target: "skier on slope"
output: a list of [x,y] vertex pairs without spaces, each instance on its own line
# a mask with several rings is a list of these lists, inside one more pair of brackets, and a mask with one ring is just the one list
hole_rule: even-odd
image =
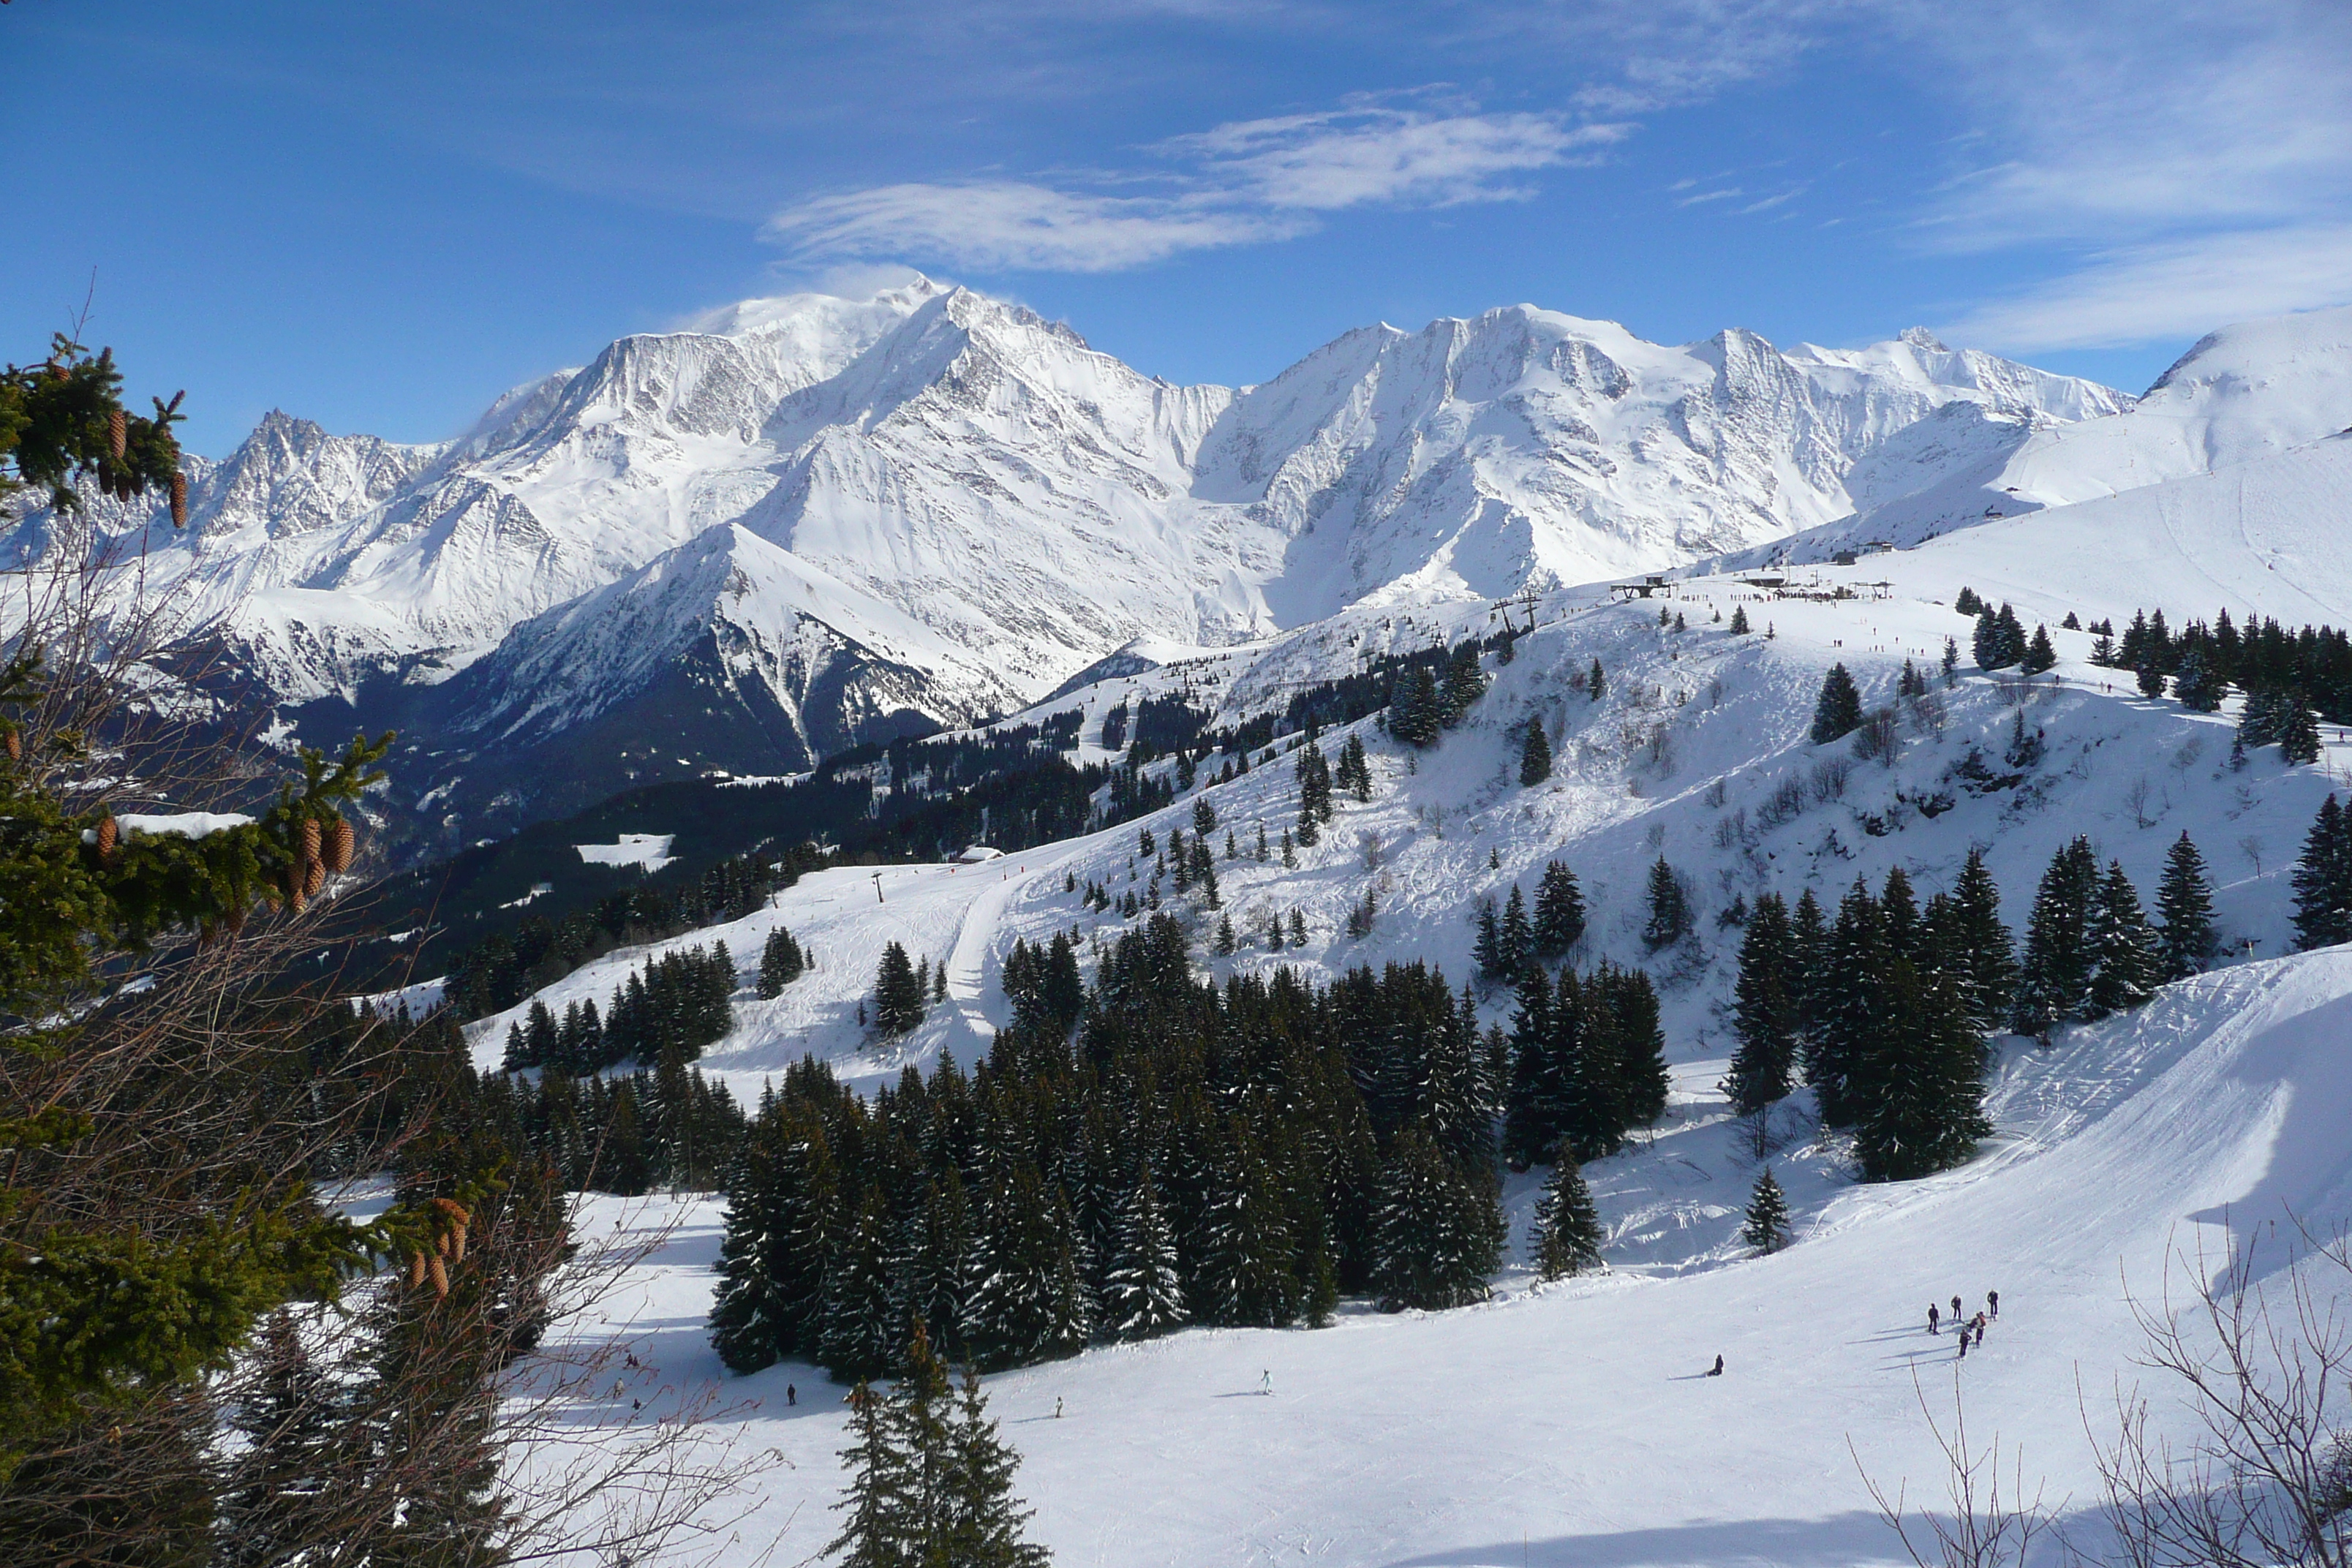
[[1712,1367],[1705,1375],[1711,1377],[1723,1375],[1724,1370],[1724,1357],[1718,1352]]
[[1271,1397],[1272,1392],[1270,1369],[1262,1371],[1262,1378],[1261,1394]]
[[1962,1318],[1964,1314],[1962,1298],[1957,1294],[1951,1299],[1950,1307],[1950,1314],[1955,1321]]
[[1990,1317],[1997,1319],[1998,1315],[1999,1296],[1997,1290],[1988,1290],[1987,1295],[1988,1309]]
[[1927,1313],[1928,1331],[1932,1336],[1939,1333],[1939,1307],[1935,1303],[1931,1302]]

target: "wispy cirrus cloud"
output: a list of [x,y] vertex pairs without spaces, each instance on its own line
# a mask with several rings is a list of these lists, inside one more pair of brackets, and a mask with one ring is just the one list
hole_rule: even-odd
[[1148,265],[1186,252],[1291,238],[1318,227],[1323,214],[1360,206],[1439,207],[1529,198],[1528,174],[1595,161],[1632,128],[1531,113],[1452,113],[1360,105],[1330,111],[1235,121],[1162,142],[1149,150],[1164,166],[1146,175],[1076,175],[1054,181],[1011,179],[904,183],[814,196],[773,215],[763,232],[803,260],[885,256],[919,258],[982,269],[1103,272]]

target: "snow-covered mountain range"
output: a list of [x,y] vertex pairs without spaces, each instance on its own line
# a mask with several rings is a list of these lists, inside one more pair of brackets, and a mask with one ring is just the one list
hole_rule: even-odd
[[[308,729],[397,721],[418,747],[404,774],[455,817],[515,821],[632,782],[716,768],[769,772],[873,736],[1016,710],[1139,637],[1214,647],[1303,626],[1347,608],[1485,599],[1755,551],[1789,536],[1919,539],[1983,517],[2106,495],[2294,446],[2352,423],[2352,313],[2289,318],[2216,333],[2143,399],[1908,333],[1864,350],[1780,349],[1742,330],[1674,348],[1647,343],[1617,326],[1518,305],[1408,332],[1383,325],[1350,331],[1258,387],[1175,386],[1139,373],[1020,306],[920,279],[861,301],[811,295],[742,303],[686,331],[621,338],[586,365],[514,390],[455,442],[404,447],[272,414],[228,459],[193,465],[192,523],[178,534],[152,512],[96,516],[226,642],[247,674]],[[17,562],[56,547],[56,520],[31,515],[0,548]]]

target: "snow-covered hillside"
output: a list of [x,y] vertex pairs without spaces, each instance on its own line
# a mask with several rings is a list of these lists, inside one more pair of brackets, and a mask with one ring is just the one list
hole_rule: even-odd
[[2068,508],[2139,490],[2183,485],[2190,497],[2218,494],[2200,482],[2208,474],[2238,474],[2257,489],[2267,486],[2271,460],[2352,429],[2352,308],[2254,321],[2221,329],[2200,341],[2130,408],[2063,425],[2021,418],[1990,405],[1949,405],[1901,432],[1858,464],[1849,481],[1856,514],[1770,549],[1735,557],[1741,565],[1780,556],[1801,563],[1828,560],[1834,552],[1877,541],[1907,547],[1948,532],[2049,509]]
[[[2336,951],[2242,966],[2172,986],[2143,1011],[2010,1054],[1990,1097],[1999,1136],[1975,1164],[1924,1182],[1860,1188],[1822,1178],[1819,1147],[1801,1142],[1770,1160],[1798,1209],[1797,1244],[1771,1258],[1738,1258],[1718,1238],[1755,1176],[1710,1086],[1720,1060],[1688,1065],[1666,1131],[1651,1145],[1591,1168],[1620,1264],[1604,1275],[1539,1287],[1515,1270],[1489,1306],[1432,1315],[1348,1312],[1328,1331],[1192,1331],[992,1378],[993,1408],[1024,1460],[1019,1489],[1038,1510],[1032,1531],[1064,1563],[1398,1565],[1835,1564],[1906,1562],[1870,1503],[1864,1475],[1930,1509],[1941,1504],[1944,1472],[1917,1397],[1948,1426],[1959,1396],[1979,1445],[1997,1436],[2077,1543],[2098,1554],[2097,1478],[2085,1429],[2141,1343],[2125,1291],[2147,1300],[2257,1237],[2273,1247],[2284,1215],[2342,1216],[2352,1194],[2341,1130],[2352,1110],[2352,1068],[2340,1042],[2352,995],[2352,953]],[[839,1392],[805,1364],[728,1378],[701,1334],[721,1215],[709,1199],[631,1206],[598,1199],[588,1223],[677,1224],[660,1257],[608,1305],[628,1312],[642,1390],[713,1383],[747,1405],[709,1434],[772,1455],[747,1478],[754,1506],[724,1561],[805,1557],[828,1537],[844,1435]],[[1924,1332],[1926,1304],[1960,1294],[1973,1311],[1991,1289],[2002,1299],[1983,1348],[1957,1363],[1952,1337]],[[583,1418],[622,1424],[630,1387]],[[2179,1434],[2185,1413],[2160,1403],[2158,1431]]]
[[[1622,605],[1580,589],[1549,595],[1462,728],[1418,753],[1360,724],[1376,784],[1287,868],[1254,851],[1297,819],[1290,755],[1191,792],[1149,820],[986,862],[816,873],[747,919],[662,945],[727,941],[747,983],[765,934],[784,924],[816,964],[772,1002],[738,993],[736,1026],[702,1061],[746,1097],[805,1052],[868,1087],[949,1049],[969,1064],[1006,1018],[1001,964],[1013,942],[1066,930],[1108,938],[1129,922],[1086,909],[1069,882],[1130,890],[1139,828],[1191,827],[1197,801],[1213,805],[1223,902],[1243,940],[1231,959],[1207,951],[1219,914],[1175,898],[1209,972],[1427,959],[1467,979],[1475,906],[1565,859],[1582,879],[1591,926],[1571,962],[1640,963],[1660,985],[1676,1096],[1654,1135],[1587,1169],[1609,1236],[1605,1275],[1540,1287],[1519,1249],[1536,1193],[1512,1179],[1513,1256],[1486,1307],[1392,1318],[1352,1308],[1328,1331],[1192,1330],[992,1379],[1042,1539],[1066,1562],[1403,1564],[1839,1563],[1898,1560],[1857,1469],[1940,1497],[1941,1469],[1909,1373],[1944,1412],[1962,1373],[1973,1430],[2020,1445],[2078,1539],[2096,1548],[2095,1478],[2074,1393],[2128,1373],[2137,1342],[2124,1289],[2157,1290],[2171,1251],[2219,1253],[2290,1207],[2326,1225],[2352,1215],[2351,1066],[2337,1039],[2352,999],[2352,955],[2287,952],[2291,868],[2314,812],[2352,761],[2336,732],[2319,767],[2285,767],[2272,748],[2231,765],[2234,701],[2210,717],[2140,696],[2055,622],[2153,604],[2200,614],[2223,602],[2289,617],[2344,613],[2320,563],[2336,443],[1802,574],[1785,597],[1718,574]],[[1813,1127],[1803,1093],[1777,1110],[1772,1169],[1797,1213],[1797,1246],[1752,1260],[1735,1237],[1755,1172],[1722,1095],[1738,931],[1717,917],[1763,890],[1836,896],[1901,865],[1923,895],[1948,888],[1970,848],[1983,851],[2016,930],[2053,852],[2078,834],[2151,892],[2164,851],[2186,830],[2211,867],[2226,968],[2168,988],[2143,1011],[2005,1049],[1988,1105],[1997,1131],[1971,1164],[1924,1182],[1858,1186],[1844,1141]],[[786,1461],[761,1471],[742,1550],[815,1551],[839,1480],[840,1392],[805,1363],[727,1379],[703,1337],[720,1205],[677,1199],[678,1234],[642,1276],[638,1353],[651,1383],[714,1382],[761,1405],[726,1429]],[[1097,756],[1108,709],[1181,690],[1231,720],[1270,709],[1372,648],[1413,648],[1496,625],[1489,607],[1370,604],[1296,631],[1232,648],[1147,645],[1027,716],[1077,710],[1081,752]],[[1946,642],[1971,628],[1948,604],[1963,581],[2051,624],[2061,663],[2035,680],[1933,674]],[[1824,671],[1843,662],[1872,705],[1890,701],[1905,658],[1931,672],[1928,700],[1901,708],[1897,747],[1883,761],[1805,738]],[[886,941],[945,964],[949,999],[906,1041],[877,1047],[856,1020]],[[2225,510],[2163,511],[2152,498],[2307,468],[2224,550]],[[1680,874],[1701,917],[1694,937],[1655,954],[1641,943],[1643,874],[1662,855]],[[1927,1302],[2000,1291],[2001,1319],[1963,1368],[1923,1326]],[[541,993],[551,1004],[606,995],[646,951],[618,952]],[[1515,728],[1533,719],[1552,737],[1553,778],[1520,786]],[[1267,951],[1267,919],[1299,910],[1306,946]],[[1349,940],[1343,920],[1369,889],[1379,911],[1370,936]],[[477,1026],[478,1060],[495,1061],[511,1013]],[[2041,757],[2006,761],[2021,714]],[[1575,682],[1598,658],[1607,679],[1598,701]],[[1488,992],[1485,1016],[1506,1020],[1511,998]]]

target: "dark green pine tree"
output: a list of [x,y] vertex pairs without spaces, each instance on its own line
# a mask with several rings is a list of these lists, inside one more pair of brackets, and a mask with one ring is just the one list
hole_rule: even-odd
[[2305,694],[2298,689],[2289,693],[2280,710],[2277,737],[2284,760],[2290,763],[2316,763],[2320,754],[2320,739],[2317,716]]
[[[1568,1067],[1556,1054],[1552,985],[1540,967],[1519,975],[1512,1039],[1512,1071],[1507,1103],[1504,1136],[1504,1155],[1517,1169],[1548,1158],[1564,1131],[1569,1097]],[[1573,977],[1562,974],[1563,986],[1573,986]]]
[[878,966],[872,1015],[876,1029],[886,1037],[896,1037],[910,1032],[921,1024],[926,1009],[926,988],[902,944],[894,939],[887,943]]
[[2097,891],[2098,871],[2087,838],[2078,837],[2056,853],[2043,876],[2028,919],[2024,954],[2012,1007],[2012,1028],[2046,1040],[2055,1024],[2083,1017],[2087,1007],[2094,963],[2088,939],[2091,907]]
[[1895,1025],[1883,993],[1890,955],[1881,907],[1859,878],[1841,903],[1836,923],[1817,950],[1809,996],[1815,1019],[1807,1037],[1804,1066],[1808,1083],[1814,1088],[1822,1121],[1832,1127],[1853,1126],[1876,1097],[1869,1077],[1879,1058],[1881,1035]]
[[1591,661],[1588,676],[1588,687],[1591,697],[1596,703],[1605,698],[1606,689],[1605,677],[1601,664],[1597,656]]
[[1550,747],[1540,715],[1531,715],[1526,722],[1519,767],[1519,780],[1523,787],[1530,787],[1545,783],[1552,773],[1552,759]]
[[1500,949],[1506,974],[1517,974],[1533,963],[1534,944],[1533,931],[1521,890],[1515,883],[1507,899],[1500,929]]
[[2044,625],[2038,624],[2021,662],[2021,672],[2029,677],[2053,668],[2057,660],[2054,647]]
[[1442,724],[1448,729],[1458,727],[1475,703],[1485,694],[1487,683],[1480,666],[1478,643],[1473,639],[1465,639],[1449,654],[1442,697]]
[[1728,632],[1732,635],[1748,635],[1750,631],[1750,626],[1743,605],[1736,605],[1728,627]]
[[1568,952],[1585,935],[1586,911],[1580,887],[1571,869],[1560,860],[1549,861],[1538,884],[1533,921],[1533,949],[1538,957],[1554,961]]
[[1108,1275],[1102,1300],[1102,1326],[1119,1340],[1141,1340],[1171,1331],[1187,1321],[1178,1252],[1171,1223],[1163,1206],[1149,1164],[1139,1164],[1136,1181],[1120,1207],[1118,1260]]
[[1664,1114],[1669,1100],[1671,1075],[1665,1061],[1665,1043],[1658,998],[1648,974],[1639,969],[1621,969],[1604,963],[1595,972],[1591,988],[1599,990],[1613,1031],[1614,1100],[1618,1131],[1654,1125]]
[[1906,957],[1886,963],[1878,992],[1891,1026],[1880,1033],[1857,1120],[1855,1148],[1866,1181],[1910,1180],[1965,1163],[1990,1129],[1982,1114],[1983,1041],[1969,1019],[1963,990],[1951,977],[1924,978]]
[[971,1308],[982,1279],[982,1250],[961,1174],[950,1162],[936,1179],[926,1183],[920,1210],[908,1216],[901,1227],[905,1237],[892,1263],[896,1321],[922,1322],[942,1352],[960,1356],[968,1351]]
[[2293,876],[2294,911],[2293,917],[2299,950],[2309,950],[2352,941],[2352,814],[2347,813],[2332,792],[2316,815]]
[[984,1278],[971,1312],[970,1336],[976,1360],[984,1366],[1014,1366],[1077,1352],[1092,1332],[1092,1303],[1087,1299],[1078,1264],[1076,1226],[1061,1185],[1045,1184],[1026,1158],[1013,1161],[994,1180],[985,1215],[986,1262]]
[[1442,732],[1443,707],[1433,678],[1426,667],[1412,666],[1401,672],[1392,683],[1388,726],[1391,735],[1402,743],[1423,749],[1434,743]]
[[2193,711],[2210,712],[2218,710],[2226,690],[2226,682],[2220,679],[2202,647],[2191,648],[2183,658],[2174,681],[2174,695],[2184,707]]
[[2086,935],[2094,964],[2088,1016],[2095,1017],[2136,1007],[2147,1001],[2162,980],[2162,960],[2157,939],[2148,925],[2137,890],[2118,861],[2112,860],[2092,907]]
[[1558,1154],[1535,1211],[1531,1251],[1541,1278],[1549,1281],[1600,1267],[1604,1237],[1591,1192],[1570,1152],[1562,1149]]
[[837,1197],[835,1171],[822,1121],[804,1107],[770,1101],[751,1121],[732,1177],[718,1267],[721,1276],[709,1319],[713,1345],[728,1367],[741,1373],[755,1371],[784,1357],[816,1355],[819,1350],[818,1330]]
[[1372,1287],[1385,1310],[1443,1310],[1486,1300],[1488,1279],[1499,1261],[1507,1233],[1491,1170],[1464,1171],[1416,1122],[1399,1134],[1386,1159],[1380,1198],[1372,1217],[1373,1248]]
[[1863,715],[1858,689],[1842,662],[1832,666],[1821,687],[1809,736],[1816,745],[1835,742],[1861,726]]
[[1645,945],[1654,952],[1678,942],[1689,932],[1691,921],[1688,905],[1679,879],[1663,855],[1650,869],[1647,885],[1648,917],[1641,935]]
[[906,1326],[897,1322],[890,1262],[890,1225],[882,1190],[874,1185],[843,1224],[827,1258],[822,1289],[816,1349],[818,1358],[836,1378],[852,1380],[882,1373],[892,1364],[896,1346]]
[[923,1562],[923,1494],[921,1457],[909,1453],[899,1441],[892,1403],[865,1380],[859,1380],[848,1394],[850,1444],[839,1452],[848,1480],[843,1499],[832,1506],[844,1516],[842,1531],[826,1545],[825,1553],[845,1568],[913,1568]]
[[1785,1198],[1769,1166],[1761,1171],[1753,1188],[1740,1235],[1741,1242],[1762,1255],[1776,1252],[1789,1244],[1789,1212]]
[[1790,965],[1790,931],[1784,900],[1777,892],[1759,895],[1750,915],[1743,940],[1735,992],[1735,1029],[1739,1042],[1732,1060],[1727,1086],[1735,1111],[1750,1116],[1791,1092],[1797,1046],[1797,1008],[1785,985]]
[[1294,1267],[1296,1249],[1282,1185],[1238,1119],[1228,1117],[1203,1196],[1194,1255],[1198,1261],[1195,1277],[1186,1283],[1186,1298],[1196,1320],[1229,1326],[1286,1327],[1297,1319],[1302,1304],[1302,1289]]
[[[1490,982],[1501,982],[1512,978],[1501,936],[1496,909],[1492,898],[1480,900],[1476,919],[1477,931],[1474,942],[1474,958],[1482,978]],[[1279,918],[1275,921],[1278,945]]]
[[2027,654],[2028,641],[2012,606],[2005,601],[1995,617],[2000,648],[2000,664],[2005,665],[2021,663]]
[[2011,934],[2000,919],[2000,894],[1979,849],[1972,846],[1951,895],[1954,907],[1955,934],[1961,949],[1957,961],[1966,975],[1966,1000],[1971,1019],[1981,1032],[1989,1032],[2007,1026],[2017,982],[2018,968]]
[[996,1423],[986,1415],[986,1404],[978,1375],[967,1369],[946,1441],[940,1550],[918,1560],[921,1563],[952,1564],[956,1568],[1046,1568],[1051,1557],[1045,1549],[1024,1540],[1023,1526],[1034,1516],[1013,1493],[1013,1479],[1020,1462],[1017,1454],[1001,1438]]
[[2200,855],[2185,830],[2168,852],[2165,868],[2159,882],[2157,903],[2160,925],[2158,939],[2164,979],[2175,980],[2201,972],[2211,963],[2219,944],[2212,916],[2211,887]]

